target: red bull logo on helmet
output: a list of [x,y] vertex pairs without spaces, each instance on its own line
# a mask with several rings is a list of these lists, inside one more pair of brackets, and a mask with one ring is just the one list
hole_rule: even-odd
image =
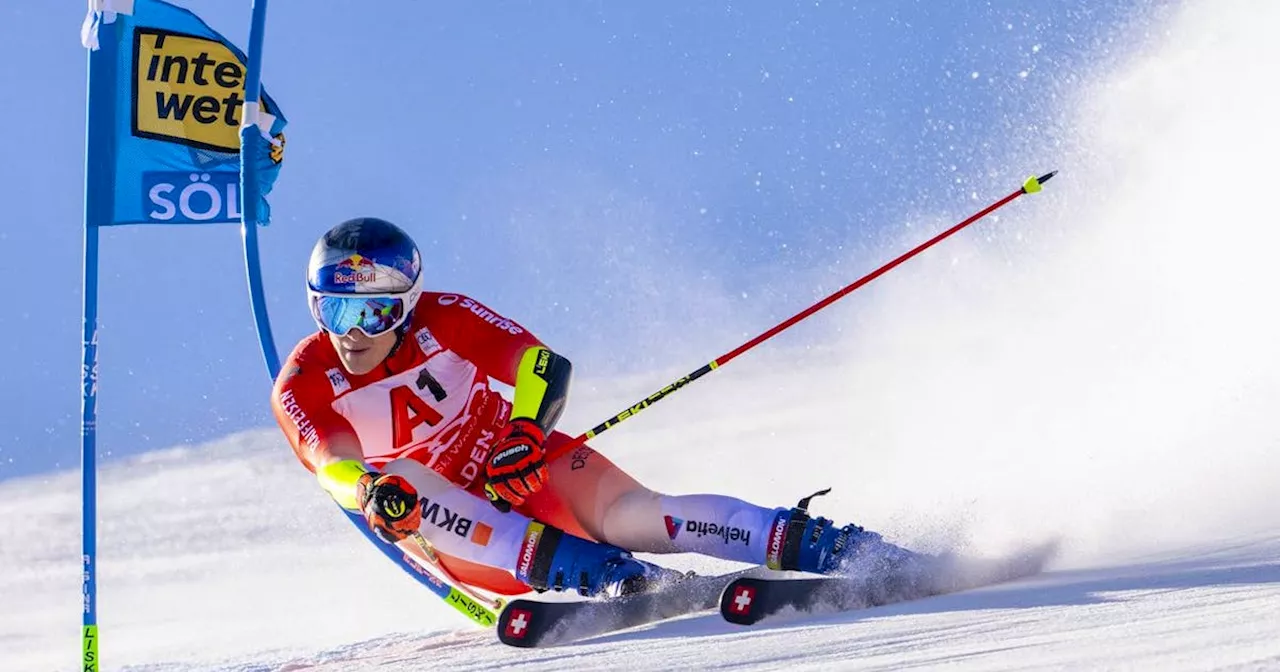
[[376,281],[378,277],[375,264],[371,259],[358,254],[354,254],[336,263],[333,280],[335,284],[347,284],[372,283]]

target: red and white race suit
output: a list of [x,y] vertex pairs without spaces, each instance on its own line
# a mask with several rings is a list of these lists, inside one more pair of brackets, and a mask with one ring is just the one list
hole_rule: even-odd
[[[549,463],[550,481],[510,513],[499,513],[483,500],[484,466],[494,440],[510,418],[511,404],[490,387],[490,379],[514,386],[520,360],[527,349],[543,345],[524,328],[470,298],[455,294],[423,293],[402,342],[378,368],[362,376],[347,373],[325,332],[305,338],[292,352],[275,387],[272,407],[298,458],[313,472],[341,460],[360,460],[375,469],[400,473],[414,483],[426,505],[422,533],[436,545],[442,565],[463,582],[501,594],[525,593],[530,588],[516,579],[522,550],[531,546],[526,528],[531,518],[575,535],[645,552],[696,552],[742,562],[764,563],[771,523],[786,512],[719,495],[665,495],[649,490],[586,445]],[[553,431],[543,446],[549,453],[572,438]],[[422,557],[414,545],[401,542],[401,550]]]
[[[513,386],[522,353],[542,343],[519,324],[499,315],[471,298],[456,294],[424,293],[418,302],[402,343],[380,366],[365,375],[348,374],[324,331],[300,341],[286,362],[273,394],[273,409],[298,458],[311,470],[340,459],[359,459],[377,470],[393,460],[406,459],[421,463],[458,486],[483,498],[484,464],[497,433],[509,419],[511,403],[490,387],[490,378]],[[454,559],[445,563],[461,580],[500,592],[520,592],[525,588],[504,572]],[[527,515],[536,515],[540,498],[534,497],[522,508]],[[548,448],[568,438],[555,432],[548,440]]]

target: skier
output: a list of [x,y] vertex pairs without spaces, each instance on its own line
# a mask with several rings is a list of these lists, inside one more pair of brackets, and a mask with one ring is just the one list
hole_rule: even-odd
[[[425,291],[420,252],[405,231],[382,219],[361,218],[345,221],[324,234],[313,250],[308,269],[307,299],[320,330],[295,346],[273,388],[273,410],[297,456],[342,507],[362,514],[378,538],[426,561],[417,533],[436,550],[436,561],[459,582],[505,596],[536,590],[574,590],[587,596],[628,594],[674,579],[680,574],[634,558],[632,552],[669,553],[692,552],[779,569],[831,574],[847,569],[852,558],[873,556],[894,564],[916,556],[855,525],[836,526],[824,518],[807,516],[808,497],[795,507],[767,508],[718,494],[666,495],[648,489],[587,445],[547,464],[545,455],[572,438],[554,429],[567,400],[571,370],[569,359],[547,347],[522,326],[465,295]],[[491,378],[515,388],[510,402],[489,386]]]

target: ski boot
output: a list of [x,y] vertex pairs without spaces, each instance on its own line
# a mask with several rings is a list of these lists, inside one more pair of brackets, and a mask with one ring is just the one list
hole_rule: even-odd
[[829,575],[885,576],[890,575],[905,576],[922,572],[929,556],[913,552],[884,541],[881,535],[853,524],[837,527],[829,520],[821,517],[811,518],[808,513],[808,506],[812,498],[830,493],[829,488],[802,499],[794,509],[780,512],[772,525],[767,546],[767,566],[772,569],[800,571]]
[[571,535],[551,526],[545,526],[540,535],[531,541],[528,537],[517,561],[517,576],[539,592],[573,590],[586,597],[615,597],[653,590],[684,577],[681,573],[638,560],[625,550],[609,544],[594,542]]

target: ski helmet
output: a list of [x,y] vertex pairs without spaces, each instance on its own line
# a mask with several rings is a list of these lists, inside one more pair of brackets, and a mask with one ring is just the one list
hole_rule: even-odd
[[419,251],[410,237],[399,227],[382,219],[365,217],[345,221],[324,234],[313,249],[308,268],[307,294],[311,314],[321,329],[340,336],[358,328],[370,338],[405,326],[422,292],[421,262]]

